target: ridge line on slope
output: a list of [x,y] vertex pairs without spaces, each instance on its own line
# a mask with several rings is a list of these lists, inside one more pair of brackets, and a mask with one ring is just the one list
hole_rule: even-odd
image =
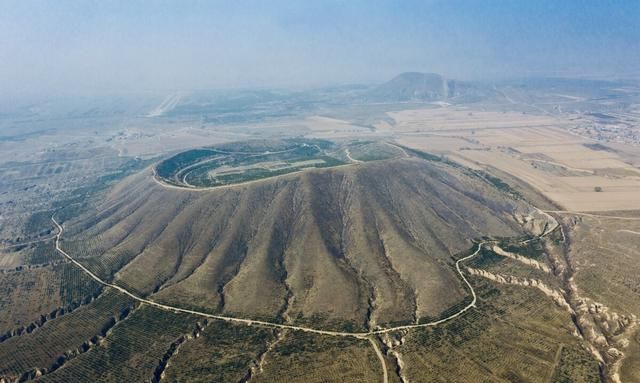
[[228,322],[245,324],[250,326],[254,325],[307,332],[321,335],[351,337],[359,339],[366,339],[368,336],[387,333],[395,331],[435,326],[450,320],[456,318],[476,305],[477,297],[474,289],[462,272],[460,268],[460,263],[472,258],[479,253],[483,245],[492,241],[483,241],[478,244],[476,251],[465,257],[458,259],[455,264],[457,271],[469,289],[473,297],[472,302],[457,312],[439,320],[421,324],[406,325],[380,329],[367,332],[348,332],[324,330],[301,326],[290,325],[272,322],[212,314],[159,303],[139,296],[122,287],[110,282],[105,281],[79,262],[60,247],[60,240],[64,230],[52,215],[51,219],[58,229],[56,236],[55,244],[56,250],[90,277],[100,284],[114,289],[141,303],[149,305],[167,311],[185,313]]
[[316,167],[305,168],[287,173],[264,178],[257,179],[235,183],[215,186],[197,187],[191,187],[179,185],[173,185],[162,180],[157,174],[155,167],[152,167],[152,177],[156,184],[164,188],[183,191],[200,192],[204,192],[216,190],[221,190],[248,185],[285,177],[315,170],[325,170],[358,165],[355,163],[347,163],[328,167],[314,168]]

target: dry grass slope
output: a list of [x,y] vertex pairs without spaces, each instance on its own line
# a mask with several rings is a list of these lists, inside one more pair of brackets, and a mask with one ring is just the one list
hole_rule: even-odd
[[411,323],[426,317],[435,317],[464,298],[465,292],[451,265],[451,255],[471,247],[471,239],[487,236],[511,236],[523,234],[523,230],[512,217],[530,211],[525,202],[514,200],[485,180],[464,169],[437,162],[413,158],[374,162],[332,169],[315,170],[225,189],[197,192],[165,188],[153,182],[147,171],[128,178],[111,190],[95,209],[67,223],[68,231],[64,246],[99,274],[145,296],[176,305],[232,315],[317,325],[336,328],[358,329],[391,323]]

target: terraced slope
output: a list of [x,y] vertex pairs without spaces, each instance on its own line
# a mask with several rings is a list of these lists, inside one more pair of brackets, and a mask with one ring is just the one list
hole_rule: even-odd
[[471,240],[485,236],[513,236],[525,234],[516,219],[529,214],[532,210],[525,202],[514,199],[489,181],[469,171],[441,162],[410,158],[358,164],[330,169],[316,169],[232,187],[202,191],[180,190],[162,186],[154,181],[149,171],[127,178],[107,194],[94,210],[66,223],[64,247],[102,277],[161,302],[216,313],[310,325],[327,328],[364,329],[392,323],[412,323],[439,316],[442,312],[465,299],[466,293],[452,266],[451,255],[472,247]]

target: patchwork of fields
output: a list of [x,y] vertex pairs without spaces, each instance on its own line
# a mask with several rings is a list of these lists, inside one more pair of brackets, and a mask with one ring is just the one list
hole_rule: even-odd
[[[551,92],[507,86],[486,91],[475,104],[456,95],[437,102],[361,103],[346,106],[315,95],[301,102],[268,100],[254,108],[234,99],[216,109],[204,95],[173,94],[125,121],[103,119],[93,133],[74,138],[74,129],[0,142],[3,162],[0,167],[0,383],[31,381],[58,382],[384,382],[631,382],[640,380],[640,345],[638,319],[640,315],[640,151],[624,126],[635,126],[637,110],[617,102],[559,90]],[[64,123],[82,125],[94,122],[92,118],[72,116]]]
[[[622,154],[605,145],[597,144],[592,140],[571,134],[566,128],[576,123],[570,119],[560,120],[556,118],[524,116],[517,122],[513,122],[514,114],[474,112],[467,120],[461,117],[466,110],[449,110],[445,109],[435,112],[431,109],[419,114],[397,115],[399,127],[410,135],[401,135],[397,142],[418,149],[445,153],[465,166],[480,168],[497,169],[520,179],[565,209],[579,211],[607,211],[640,209],[640,169],[626,162]],[[480,123],[473,123],[476,114],[480,114]]]

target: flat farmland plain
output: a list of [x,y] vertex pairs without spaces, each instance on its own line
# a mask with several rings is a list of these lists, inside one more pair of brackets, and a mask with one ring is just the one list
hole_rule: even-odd
[[579,211],[640,210],[640,170],[629,163],[617,150],[573,134],[567,129],[575,123],[572,119],[513,113],[481,112],[443,108],[439,110],[410,111],[389,114],[397,119],[398,134],[397,139],[399,143],[416,149],[439,152],[468,167],[494,168],[520,179],[565,209]]
[[[621,112],[635,100],[600,107],[566,90],[543,94],[530,87],[492,88],[461,97],[455,94],[436,102],[354,102],[352,89],[344,98],[323,94],[294,101],[269,98],[254,107],[237,98],[232,105],[206,99],[212,95],[163,96],[125,119],[71,118],[63,120],[67,130],[0,141],[4,192],[0,193],[0,383],[12,381],[265,382],[623,382],[640,380],[639,275],[640,218],[640,192],[640,150],[624,140],[607,140],[599,132],[613,136],[635,120]],[[301,154],[277,141],[298,140]],[[196,181],[229,176],[224,185]],[[161,164],[174,164],[163,177]],[[96,126],[94,132],[79,129],[85,125]]]
[[478,130],[488,128],[494,129],[499,128],[530,127],[570,125],[570,121],[552,116],[527,114],[513,111],[507,112],[487,111],[464,108],[454,108],[444,107],[442,108],[417,109],[394,112],[389,112],[388,115],[395,120],[395,131],[399,133],[405,132],[428,131],[453,131]]

